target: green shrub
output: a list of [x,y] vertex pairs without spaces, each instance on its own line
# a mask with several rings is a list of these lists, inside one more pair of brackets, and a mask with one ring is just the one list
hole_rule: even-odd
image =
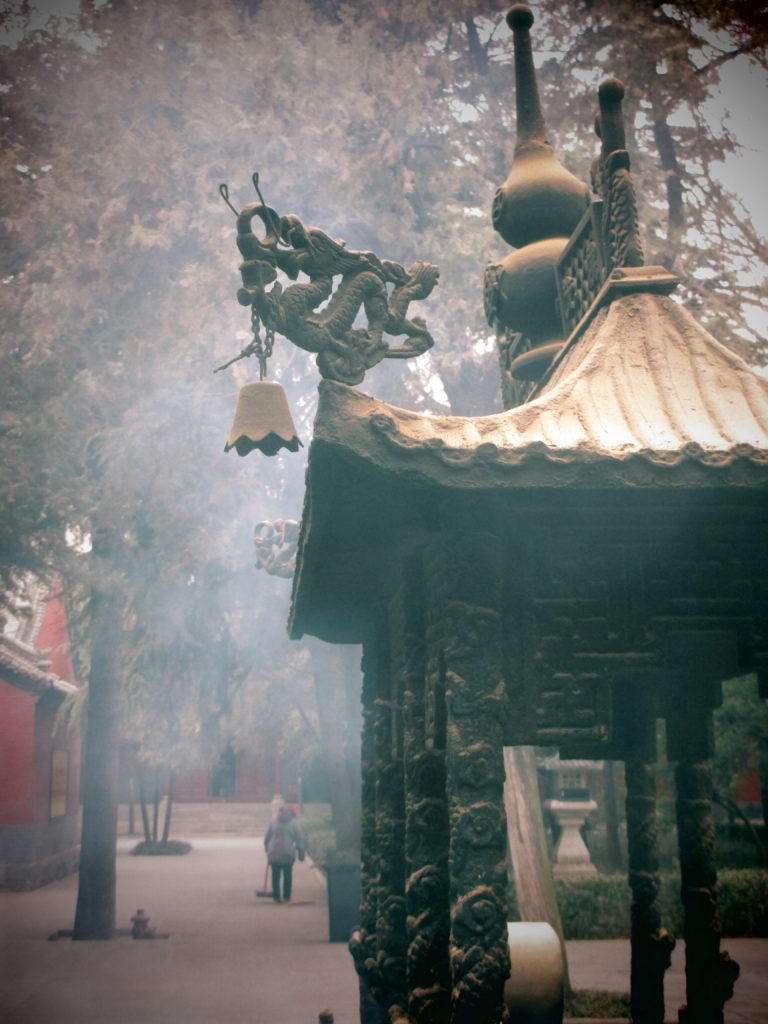
[[[746,870],[742,869],[726,869],[718,872],[718,907],[723,935],[729,937],[768,937],[768,871],[761,869]],[[684,917],[680,894],[680,874],[662,875],[659,898],[663,926],[673,934],[680,936],[683,931]]]
[[561,916],[565,939],[621,938],[629,935],[629,916],[630,894],[625,875],[597,875],[592,877],[572,879],[555,878],[555,892]]
[[302,819],[301,824],[306,840],[308,853],[313,862],[319,867],[334,860],[336,852],[336,834],[330,819],[319,817]]
[[[720,869],[753,868],[768,867],[768,835],[763,825],[756,825],[753,830],[748,828],[742,823],[729,824],[725,822],[717,822],[715,828],[715,858]],[[668,822],[659,830],[658,845],[659,864],[661,872],[674,872],[679,867],[677,831],[674,822]],[[601,870],[603,863],[598,839],[597,851],[592,856],[593,863]],[[592,855],[592,845],[590,841],[590,852]]]
[[768,870],[762,869],[750,870],[723,870],[718,874],[719,894],[718,903],[724,935],[734,937],[743,936],[768,938]]
[[765,862],[755,843],[749,838],[739,837],[731,839],[724,836],[718,836],[716,843],[716,862],[725,869],[736,869],[757,868],[765,866]]
[[[566,939],[628,938],[630,923],[630,890],[624,875],[599,875],[588,878],[555,880],[555,889]],[[723,935],[730,937],[768,937],[768,871],[761,869],[748,870],[722,870],[718,877],[719,888],[718,903]],[[660,877],[659,903],[662,925],[674,935],[681,936],[683,929],[683,910],[680,898],[680,878],[678,874],[665,874]]]
[[566,999],[564,1008],[566,1016],[574,1018],[606,1019],[613,1018],[628,1018],[630,1011],[630,994],[587,989],[573,991]]
[[715,843],[716,861],[721,868],[756,868],[768,866],[768,832],[763,825],[754,825],[748,828],[743,822],[717,822],[715,828]]
[[135,856],[167,856],[183,855],[189,853],[192,849],[192,845],[187,842],[178,840],[156,841],[148,841],[144,840],[139,843],[131,850],[131,854]]

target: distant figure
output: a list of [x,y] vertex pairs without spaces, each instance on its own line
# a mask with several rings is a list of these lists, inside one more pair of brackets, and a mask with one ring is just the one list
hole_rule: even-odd
[[[265,845],[271,870],[273,899],[276,903],[287,902],[291,900],[293,864],[297,855],[302,862],[305,857],[305,841],[294,810],[285,804],[279,811],[276,820],[269,827],[265,837]],[[282,879],[282,899],[281,896],[281,877]]]
[[131,935],[133,939],[148,939],[155,938],[156,932],[155,928],[149,928],[149,922],[150,918],[146,915],[143,909],[139,908],[131,919],[132,924]]

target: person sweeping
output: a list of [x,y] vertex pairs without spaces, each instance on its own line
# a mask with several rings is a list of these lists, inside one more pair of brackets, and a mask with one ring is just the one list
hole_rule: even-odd
[[285,804],[279,811],[276,820],[270,824],[264,839],[272,880],[272,897],[275,903],[291,902],[293,864],[297,856],[302,862],[305,858],[305,841],[294,810]]

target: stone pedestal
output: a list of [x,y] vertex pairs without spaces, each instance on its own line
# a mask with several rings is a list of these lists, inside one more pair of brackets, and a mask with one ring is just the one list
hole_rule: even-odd
[[563,800],[550,800],[545,803],[546,808],[551,811],[562,830],[554,851],[553,873],[559,877],[587,876],[596,874],[597,870],[591,861],[589,852],[582,838],[580,831],[588,815],[598,808],[594,800],[569,801]]

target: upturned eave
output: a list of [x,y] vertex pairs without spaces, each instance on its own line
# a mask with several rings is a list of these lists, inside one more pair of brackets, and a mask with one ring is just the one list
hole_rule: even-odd
[[450,519],[454,508],[515,510],[516,519],[543,501],[567,502],[575,495],[599,492],[612,502],[642,502],[651,515],[655,504],[742,499],[749,502],[768,491],[768,382],[703,329],[674,299],[664,295],[630,294],[612,302],[559,362],[544,390],[530,403],[487,417],[432,417],[396,408],[339,383],[323,381],[309,461],[306,508],[302,526],[290,627],[293,635],[311,634],[353,643],[364,611],[360,606],[387,590],[393,552],[405,539],[428,535]]

